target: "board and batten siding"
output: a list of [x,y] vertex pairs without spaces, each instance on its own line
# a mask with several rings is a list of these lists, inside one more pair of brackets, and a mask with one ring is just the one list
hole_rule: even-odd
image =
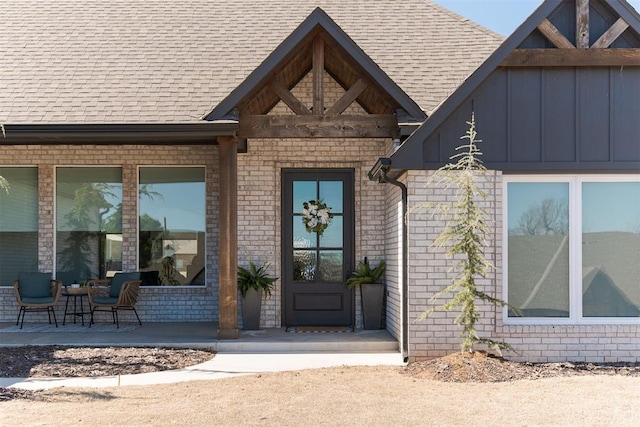
[[617,172],[637,171],[640,164],[640,121],[637,116],[640,106],[640,67],[536,68],[499,68],[481,85],[424,141],[423,152],[425,169],[434,169],[447,162],[457,146],[462,145],[460,138],[469,127],[466,123],[475,111],[478,136],[483,142],[480,146],[483,153],[482,159],[489,168],[510,172],[526,171]]

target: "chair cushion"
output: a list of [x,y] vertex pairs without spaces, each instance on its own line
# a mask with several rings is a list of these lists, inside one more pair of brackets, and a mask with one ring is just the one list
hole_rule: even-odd
[[50,296],[48,297],[41,297],[37,298],[31,297],[22,297],[22,302],[26,304],[52,304],[54,300],[54,297]]
[[140,272],[131,272],[129,273],[116,273],[112,279],[110,283],[110,287],[109,296],[116,298],[119,296],[121,289],[123,285],[126,281],[135,280],[140,280]]
[[115,297],[95,297],[91,299],[95,305],[113,305],[117,304],[119,298]]
[[19,292],[22,298],[34,298],[51,297],[51,287],[52,273],[26,272],[20,272],[18,277],[19,287]]

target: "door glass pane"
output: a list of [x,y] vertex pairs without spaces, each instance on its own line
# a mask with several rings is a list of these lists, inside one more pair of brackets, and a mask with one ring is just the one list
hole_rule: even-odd
[[319,266],[320,280],[326,282],[343,282],[343,251],[319,251]]
[[583,294],[583,317],[635,317],[640,315],[640,233],[640,183],[636,182],[587,182],[582,185],[582,272]]
[[[507,188],[508,206],[507,222],[508,230],[508,302],[521,310],[520,315],[527,317],[569,317],[569,184],[565,183],[509,183]],[[509,316],[514,317],[518,315],[510,311]]]
[[293,281],[314,281],[316,277],[316,251],[311,251],[295,250],[293,253]]
[[0,187],[0,286],[10,286],[18,277],[18,273],[22,271],[38,271],[38,170],[34,167],[21,168],[17,167],[0,167],[0,174],[6,181],[9,187],[6,191]]
[[302,216],[293,216],[293,248],[315,248],[317,245],[317,238],[316,233],[311,233],[307,232],[305,226],[303,222]]
[[317,185],[316,181],[293,181],[293,214],[301,214],[303,209],[303,203],[307,202],[310,200],[315,200],[317,196]]
[[139,266],[141,271],[147,273],[142,275],[143,283],[147,285],[204,285],[205,235],[205,169],[201,167],[144,167],[139,170]]
[[319,184],[319,197],[327,206],[331,208],[331,213],[335,214],[344,213],[343,202],[343,183],[340,181],[321,181]]
[[334,216],[331,221],[329,225],[320,237],[320,246],[327,248],[343,248],[343,216]]
[[122,268],[122,168],[77,167],[79,168],[56,168],[56,271],[75,280],[82,280],[99,277],[110,277]]

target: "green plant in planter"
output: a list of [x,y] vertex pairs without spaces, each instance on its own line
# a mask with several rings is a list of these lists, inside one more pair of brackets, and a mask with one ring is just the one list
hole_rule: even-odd
[[360,262],[355,270],[347,280],[347,285],[350,289],[360,287],[363,324],[364,329],[369,330],[374,330],[381,329],[382,325],[382,316],[384,304],[384,294],[385,286],[382,282],[385,272],[386,266],[383,260],[374,268],[371,267],[367,258],[365,257],[364,262]]
[[269,275],[267,271],[269,264],[265,262],[259,267],[250,261],[248,269],[241,266],[238,267],[238,289],[240,290],[242,297],[246,297],[247,291],[250,289],[261,291],[265,296],[270,297],[275,285],[274,284],[278,279],[278,277],[273,277]]
[[370,264],[367,257],[365,257],[363,262],[360,262],[349,278],[347,280],[347,286],[350,288],[354,288],[366,284],[378,283],[385,273],[386,266],[384,261],[381,261],[375,268],[371,268]]

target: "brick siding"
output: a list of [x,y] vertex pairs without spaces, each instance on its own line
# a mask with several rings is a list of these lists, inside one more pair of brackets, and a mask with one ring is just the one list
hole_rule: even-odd
[[[640,328],[636,325],[504,325],[502,309],[489,304],[479,304],[481,317],[477,328],[480,336],[503,340],[513,346],[519,354],[505,353],[506,357],[514,360],[536,362],[579,361],[588,362],[640,362],[638,347],[640,340]],[[430,303],[429,299],[439,290],[451,283],[451,275],[448,271],[451,261],[447,259],[443,249],[431,246],[442,229],[442,222],[430,218],[428,214],[414,212],[409,215],[409,281],[410,285],[409,346],[411,360],[439,357],[459,350],[461,341],[458,337],[460,330],[454,323],[457,312],[436,312],[424,320],[416,321],[423,311],[437,303]],[[502,266],[502,230],[503,226],[502,209],[502,174],[498,171],[490,171],[491,180],[482,185],[489,198],[482,204],[490,214],[493,231],[489,237],[485,255],[495,267],[486,278],[478,282],[481,290],[503,299]],[[425,184],[430,173],[421,171],[408,172],[410,207],[433,200],[448,200],[452,193]]]

